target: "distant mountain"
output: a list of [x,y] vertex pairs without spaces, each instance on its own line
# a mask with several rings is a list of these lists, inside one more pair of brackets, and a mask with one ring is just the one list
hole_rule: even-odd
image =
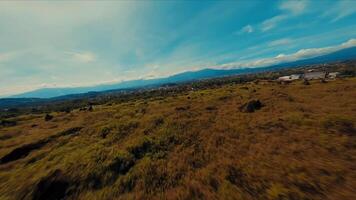
[[356,47],[352,47],[335,52],[325,55],[319,56],[312,58],[270,66],[264,67],[255,68],[233,69],[205,69],[197,71],[191,71],[178,74],[163,78],[151,79],[146,80],[142,79],[136,80],[126,81],[114,84],[109,84],[86,87],[64,88],[45,88],[32,91],[12,96],[10,98],[50,98],[64,95],[85,93],[93,91],[97,92],[109,90],[122,89],[130,89],[148,86],[155,86],[163,84],[173,83],[177,83],[195,80],[225,76],[258,72],[278,69],[283,68],[305,65],[322,63],[345,60],[352,59],[356,59]]
[[287,67],[285,66],[291,67],[298,66],[315,64],[324,63],[330,62],[347,60],[352,59],[356,59],[356,47],[352,47],[350,48],[344,49],[328,54],[315,57],[307,59],[300,60],[292,62],[284,63],[276,65],[274,66],[277,67]]

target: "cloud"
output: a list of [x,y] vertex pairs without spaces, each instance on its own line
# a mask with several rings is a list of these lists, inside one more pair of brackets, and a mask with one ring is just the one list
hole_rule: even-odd
[[354,1],[338,1],[331,9],[327,9],[324,13],[323,16],[326,17],[332,17],[332,18],[331,22],[335,22],[344,18],[348,16],[352,15],[356,13],[356,2]]
[[16,56],[14,52],[8,52],[4,53],[0,53],[0,62],[4,62],[8,61],[12,59]]
[[292,40],[288,38],[282,38],[284,39],[280,39],[269,42],[268,45],[269,47],[273,47],[278,46],[291,44],[292,42]]
[[280,22],[288,18],[288,15],[277,15],[279,16],[275,16],[262,22],[261,29],[264,32],[269,30],[277,26],[279,22]]
[[281,3],[279,7],[280,9],[295,15],[303,13],[307,5],[307,1],[297,0],[293,0],[295,1],[285,1]]
[[303,1],[302,0],[298,1],[286,1],[282,2],[279,6],[279,8],[283,13],[279,15],[277,15],[262,22],[261,24],[261,28],[262,32],[264,32],[272,29],[278,25],[278,24],[287,19],[293,17],[297,16],[305,12],[305,10],[307,6],[307,1]]
[[93,62],[97,59],[96,58],[95,54],[94,54],[90,52],[85,52],[79,53],[71,52],[73,53],[69,53],[72,57],[73,60],[83,63],[88,63]]
[[237,32],[237,34],[250,33],[254,32],[254,28],[249,24],[245,26],[241,29],[241,30]]
[[302,59],[310,58],[334,52],[339,50],[356,46],[356,39],[351,39],[339,45],[332,46],[320,48],[301,49],[295,53],[289,54],[280,54],[274,57],[258,59],[252,60],[242,61],[231,63],[224,64],[217,67],[218,68],[230,69],[231,68],[261,67],[280,63],[294,61]]
[[11,59],[12,55],[11,57],[11,54],[7,53],[2,53],[4,54],[0,54],[0,62],[6,61],[10,59]]

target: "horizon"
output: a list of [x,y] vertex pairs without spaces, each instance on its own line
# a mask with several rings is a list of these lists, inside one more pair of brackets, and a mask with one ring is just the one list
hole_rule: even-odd
[[[257,1],[181,2],[158,2],[154,1],[140,2],[55,2],[45,1],[17,2],[3,1],[0,5],[0,44],[0,98],[43,88],[82,87],[114,83],[130,80],[160,78],[188,71],[195,71],[207,68],[226,69],[250,68],[262,67],[319,56],[356,46],[356,25],[354,25],[356,9],[356,2],[350,1],[287,1],[261,2]],[[258,14],[250,16],[251,12]]]

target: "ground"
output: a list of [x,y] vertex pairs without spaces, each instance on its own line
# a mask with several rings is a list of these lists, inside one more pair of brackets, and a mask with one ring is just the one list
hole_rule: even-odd
[[[299,81],[284,85],[269,81],[257,81],[240,84],[231,84],[212,89],[205,89],[180,93],[166,97],[159,96],[148,99],[138,98],[128,102],[92,106],[93,110],[50,113],[53,118],[46,121],[44,114],[32,114],[18,116],[10,120],[17,121],[16,125],[0,127],[0,199],[190,199],[356,199],[356,135],[355,131],[356,111],[356,78],[345,78],[325,83],[315,80],[306,85]],[[261,105],[255,106],[258,99]]]

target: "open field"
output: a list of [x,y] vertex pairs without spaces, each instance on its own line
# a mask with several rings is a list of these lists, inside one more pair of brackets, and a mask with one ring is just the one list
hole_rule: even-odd
[[[109,199],[330,199],[341,200],[356,199],[356,78],[346,78],[328,82],[312,81],[307,86],[298,81],[285,85],[267,81],[249,82],[241,84],[229,84],[214,88],[183,92],[172,96],[133,99],[127,102],[120,102],[93,106],[93,111],[75,109],[70,112],[56,112],[50,113],[53,119],[44,120],[44,114],[31,114],[17,116],[9,120],[16,121],[16,125],[0,127],[0,199]],[[253,104],[251,109],[247,109],[245,104],[252,100],[258,100],[262,103],[261,108]]]

